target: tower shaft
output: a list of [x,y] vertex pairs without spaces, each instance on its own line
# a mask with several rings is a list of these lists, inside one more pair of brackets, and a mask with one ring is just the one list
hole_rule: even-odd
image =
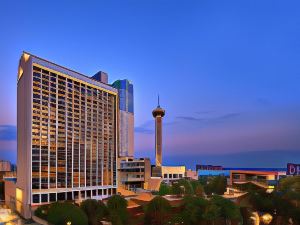
[[161,166],[162,164],[162,117],[159,115],[155,117],[155,152],[156,166]]

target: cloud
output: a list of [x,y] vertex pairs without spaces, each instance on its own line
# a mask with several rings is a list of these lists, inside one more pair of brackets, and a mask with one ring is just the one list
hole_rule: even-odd
[[153,134],[154,132],[154,130],[152,129],[140,126],[139,127],[135,127],[135,132],[140,133],[149,134]]
[[202,121],[203,119],[202,118],[198,118],[189,116],[177,116],[176,119],[188,121]]
[[196,122],[200,122],[211,123],[224,121],[230,119],[235,118],[241,115],[241,113],[237,112],[233,113],[230,113],[224,114],[220,116],[214,117],[201,117],[183,116],[178,116],[175,118],[181,121]]
[[206,114],[211,114],[217,112],[213,110],[208,110],[206,111],[197,111],[196,113],[201,115]]
[[17,136],[16,133],[17,135],[17,130],[16,126],[12,125],[0,125],[0,141],[11,141],[16,140]]
[[220,120],[225,120],[237,117],[241,115],[241,113],[227,113],[229,114],[225,114],[219,117],[213,119]]
[[256,100],[256,104],[257,102],[258,104],[263,106],[267,106],[271,105],[271,103],[268,99],[260,97],[261,98],[257,98]]
[[139,126],[136,126],[135,128],[135,132],[140,133],[146,134],[150,134],[154,133],[154,127],[153,129],[154,123],[154,121],[153,120],[149,120],[145,122]]

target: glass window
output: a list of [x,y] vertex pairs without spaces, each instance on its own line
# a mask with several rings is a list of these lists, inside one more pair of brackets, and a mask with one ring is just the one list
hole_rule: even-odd
[[33,203],[39,203],[40,202],[39,199],[39,195],[38,194],[34,194],[33,197]]
[[41,202],[44,202],[42,203],[47,202],[48,202],[48,194],[42,194],[41,197]]

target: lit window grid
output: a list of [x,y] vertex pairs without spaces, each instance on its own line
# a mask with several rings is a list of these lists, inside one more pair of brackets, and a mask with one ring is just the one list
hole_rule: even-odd
[[[63,76],[50,73],[46,70],[42,70],[43,72],[39,74],[34,71],[33,82],[33,122],[32,133],[33,137],[32,141],[33,145],[32,156],[32,188],[36,190],[40,189],[59,188],[67,188],[82,187],[86,187],[100,185],[116,185],[115,132],[115,105],[116,97],[104,91],[93,88]],[[80,134],[80,137],[73,134]],[[98,98],[102,96],[102,101]],[[98,152],[101,147],[102,152]]]

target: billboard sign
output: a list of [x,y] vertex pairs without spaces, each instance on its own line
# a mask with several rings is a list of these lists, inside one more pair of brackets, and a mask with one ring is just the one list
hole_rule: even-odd
[[287,175],[300,175],[300,164],[296,164],[288,163],[287,166]]

